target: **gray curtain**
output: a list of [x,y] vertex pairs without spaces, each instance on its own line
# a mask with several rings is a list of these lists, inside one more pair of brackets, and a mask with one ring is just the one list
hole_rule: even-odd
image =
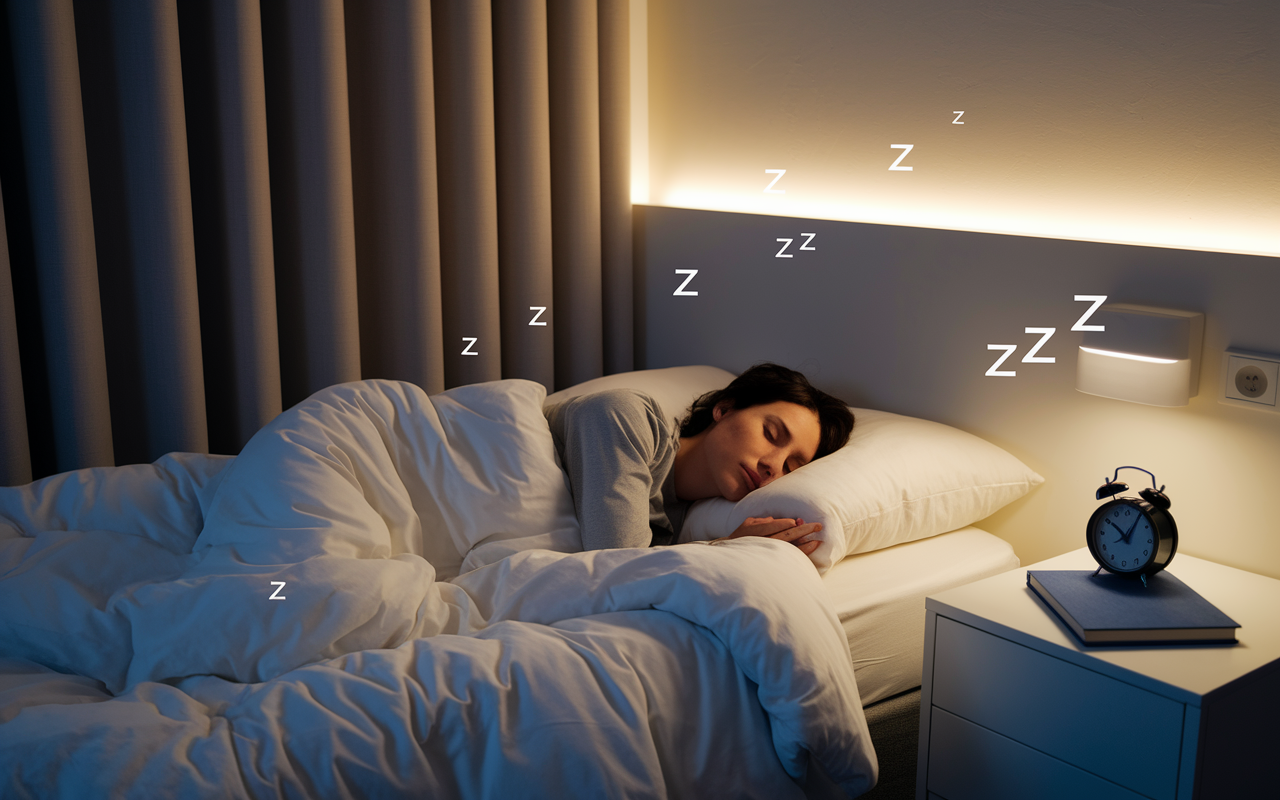
[[170,451],[233,453],[284,408],[333,383],[376,377],[412,381],[431,393],[473,382],[519,377],[541,382],[550,390],[633,367],[627,0],[0,0],[0,484],[15,484],[74,468],[150,461]]

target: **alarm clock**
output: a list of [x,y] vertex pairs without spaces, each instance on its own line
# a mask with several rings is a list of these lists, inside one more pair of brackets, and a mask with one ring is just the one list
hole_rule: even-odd
[[[1169,511],[1172,502],[1164,493],[1164,485],[1157,490],[1155,476],[1144,468],[1131,467],[1117,467],[1115,474],[1096,491],[1096,499],[1112,498],[1095,510],[1087,523],[1086,544],[1099,567],[1115,574],[1140,578],[1145,586],[1148,577],[1164,569],[1176,554],[1178,539],[1176,523]],[[1128,484],[1116,480],[1121,469],[1135,469],[1150,475],[1153,488],[1140,490],[1139,498],[1115,496],[1129,489]]]

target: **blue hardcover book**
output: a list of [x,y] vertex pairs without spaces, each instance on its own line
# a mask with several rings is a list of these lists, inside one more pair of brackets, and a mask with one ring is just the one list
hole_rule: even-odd
[[1027,572],[1027,584],[1085,645],[1236,643],[1235,630],[1241,626],[1176,577],[1165,571],[1149,577],[1147,587],[1135,579],[1103,571],[1095,575],[1093,571],[1044,571]]

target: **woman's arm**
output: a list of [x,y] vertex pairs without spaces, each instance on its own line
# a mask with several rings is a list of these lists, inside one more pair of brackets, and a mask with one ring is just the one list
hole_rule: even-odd
[[675,456],[670,431],[655,400],[645,394],[619,388],[573,398],[544,410],[569,480],[585,550],[650,546],[653,536],[649,520],[654,501],[654,472],[667,473]]

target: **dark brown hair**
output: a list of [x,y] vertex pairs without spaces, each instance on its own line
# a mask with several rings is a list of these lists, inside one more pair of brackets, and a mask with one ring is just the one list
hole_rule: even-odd
[[855,422],[854,416],[843,401],[813,387],[803,373],[769,362],[753,365],[723,389],[704,394],[695,401],[680,424],[680,436],[685,437],[695,436],[710,427],[714,420],[713,410],[720,403],[729,401],[735,410],[780,401],[789,402],[816,411],[820,426],[820,439],[815,458],[820,458],[842,448],[847,443]]

